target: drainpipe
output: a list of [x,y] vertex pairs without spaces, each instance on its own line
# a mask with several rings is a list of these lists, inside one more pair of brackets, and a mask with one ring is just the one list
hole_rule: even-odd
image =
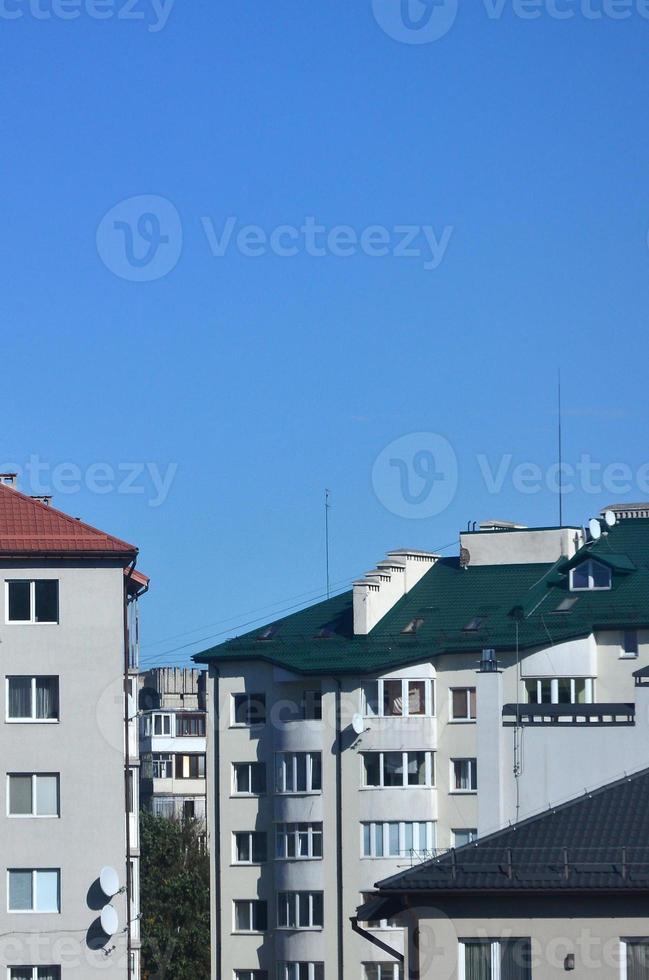
[[334,678],[336,686],[335,700],[336,730],[336,825],[337,849],[337,902],[338,976],[339,980],[344,980],[344,952],[343,948],[344,936],[344,907],[343,868],[344,870],[343,853],[342,789],[342,728],[341,705],[341,682],[339,678]]
[[134,793],[131,793],[131,785],[129,735],[129,643],[128,620],[128,588],[137,560],[136,556],[132,561],[124,582],[123,626],[124,630],[124,715],[125,756],[124,760],[126,835],[126,873],[127,931],[127,978],[132,978],[132,943],[131,920],[132,890],[131,847],[129,800],[133,803]]
[[208,667],[208,671],[214,670],[214,682],[212,704],[212,711],[208,713],[208,719],[211,714],[214,721],[213,730],[208,738],[208,747],[213,745],[212,760],[210,767],[210,777],[214,786],[213,798],[214,814],[214,837],[210,841],[208,824],[208,843],[213,864],[212,882],[210,884],[210,892],[213,886],[215,893],[215,900],[213,904],[215,919],[215,940],[216,980],[220,980],[222,976],[222,907],[220,833],[221,808],[220,803],[220,696],[219,673],[217,668]]

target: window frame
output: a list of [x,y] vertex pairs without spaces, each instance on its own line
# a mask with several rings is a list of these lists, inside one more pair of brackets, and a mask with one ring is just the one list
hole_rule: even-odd
[[[321,794],[323,782],[322,775],[322,751],[279,751],[275,753],[275,791],[278,796],[300,796]],[[306,761],[305,776],[305,783],[306,789],[288,788],[289,761],[293,786],[297,787],[299,774],[298,768],[299,759],[304,756]],[[320,779],[319,786],[314,786],[314,760],[318,757]]]
[[[60,625],[60,579],[56,578],[22,579],[13,578],[9,579],[5,579],[5,625],[11,626],[32,625],[47,626]],[[36,619],[36,582],[55,582],[57,586],[56,607],[57,605],[57,616],[56,620],[40,620]],[[30,619],[26,620],[13,620],[9,618],[9,595],[10,585],[17,583],[29,583],[30,587]]]
[[[6,873],[7,905],[7,914],[32,915],[61,915],[61,868],[27,868],[15,867],[13,868],[8,868]],[[11,897],[11,874],[19,872],[27,873],[31,872],[32,878],[32,908],[28,909],[13,909],[10,907]],[[57,877],[57,906],[56,910],[42,910],[37,907],[38,901],[38,877],[39,873],[55,873]]]
[[[449,719],[451,723],[475,724],[477,719],[477,689],[475,686],[461,687],[454,687],[449,688],[449,706],[450,704]],[[468,715],[455,715],[454,698],[455,693],[466,693]],[[472,706],[474,711],[473,715],[471,714]]]
[[[267,713],[266,696],[264,692],[233,692],[231,695],[231,720],[230,727],[237,729],[255,729],[264,727],[267,722]],[[263,706],[263,720],[259,721],[250,721],[252,714],[252,704],[256,701]],[[237,721],[237,699],[241,699],[245,700],[246,722]]]
[[[454,849],[465,846],[477,840],[478,836],[477,828],[451,828],[452,840],[452,846]],[[456,835],[462,833],[469,835],[469,839],[463,844],[459,844],[456,839]]]
[[[233,916],[232,923],[232,931],[233,935],[262,935],[268,931],[268,905],[267,900],[257,899],[232,899]],[[250,928],[244,929],[237,928],[237,906],[243,906],[248,905]],[[258,914],[258,910],[262,910],[265,923],[264,928],[252,928]]]
[[254,968],[249,969],[243,968],[235,968],[233,972],[233,980],[269,980],[268,971]]
[[[174,754],[171,752],[151,752],[151,765],[152,779],[174,779]],[[164,776],[159,768],[163,765],[168,768],[168,773]],[[157,772],[155,767],[158,767]]]
[[[176,714],[175,733],[175,738],[206,738],[206,716],[202,712],[181,711]],[[185,732],[181,730],[183,722],[198,722],[197,727],[202,730],[196,732]]]
[[[600,562],[593,558],[589,558],[581,562],[570,570],[570,592],[609,591],[612,589],[612,571],[610,567]],[[574,586],[574,580],[575,572],[583,568],[584,566],[588,566],[588,585],[584,586]],[[595,565],[608,572],[608,584],[603,586],[594,584],[595,578],[593,568]]]
[[[51,725],[60,723],[61,719],[60,675],[52,674],[40,674],[36,675],[24,674],[13,674],[5,676],[5,722],[9,724],[44,724]],[[37,701],[36,694],[36,681],[44,678],[57,680],[57,718],[40,718],[35,715]],[[10,697],[10,681],[21,678],[29,678],[31,682],[30,701],[32,714],[28,717],[10,717],[9,713]]]
[[[249,866],[260,866],[268,861],[268,834],[264,831],[245,831],[241,830],[232,832],[232,864],[236,866],[248,867]],[[246,836],[250,860],[243,860],[238,857],[238,843],[237,838]],[[256,837],[264,841],[264,852],[265,856],[260,860],[254,860],[254,846],[253,839]]]
[[[450,771],[451,775],[450,784],[450,793],[460,795],[474,795],[478,792],[477,769],[477,757],[458,757],[450,759]],[[469,778],[470,788],[464,789],[456,787],[456,771],[455,766],[460,763],[467,763],[469,768]]]
[[[575,705],[596,703],[596,677],[574,677],[526,677],[522,678],[525,694],[529,698],[528,684],[537,683],[537,701],[526,701],[527,704],[566,704]],[[570,702],[559,701],[559,684],[569,680],[571,689],[571,698]],[[539,700],[542,690],[542,684],[550,682],[550,702]],[[585,700],[581,702],[576,700],[576,682],[584,682]]]
[[[256,760],[249,762],[243,762],[239,761],[230,763],[232,767],[231,774],[231,794],[233,797],[258,798],[266,795],[268,791],[268,777],[266,764]],[[249,780],[250,790],[244,791],[237,789],[237,767],[247,767],[249,774]],[[258,792],[253,791],[252,767],[258,767],[258,771],[263,772],[263,781],[264,789]]]
[[[361,771],[361,777],[360,784],[361,790],[412,790],[436,788],[436,750],[379,750],[360,753]],[[401,785],[385,784],[385,756],[399,754],[400,752],[402,757],[403,781]],[[425,783],[411,783],[407,782],[409,755],[420,755],[422,752],[425,756]],[[366,782],[367,773],[365,759],[370,755],[379,757],[379,763],[380,781],[378,785],[370,784]]]
[[324,980],[325,974],[325,965],[323,961],[301,961],[277,961],[276,966],[277,967],[276,974],[277,980],[305,980],[300,974],[303,972],[298,968],[307,967],[307,980]]
[[53,972],[54,980],[61,980],[61,966],[57,964],[41,965],[37,966],[25,965],[18,965],[14,964],[6,967],[7,980],[12,980],[12,971],[23,971],[32,970],[32,980],[39,980],[39,970]]
[[[500,952],[503,943],[520,942],[525,941],[529,944],[531,953],[532,941],[531,936],[507,936],[500,939],[473,937],[458,938],[458,969],[457,974],[458,980],[466,980],[466,963],[465,948],[469,945],[490,945],[491,973],[491,980],[501,980],[501,963]],[[532,978],[533,972],[530,964],[529,976]]]
[[[173,754],[174,758],[173,767],[173,779],[180,781],[185,781],[189,780],[198,781],[205,781],[207,778],[207,758],[206,753],[188,752],[177,752]],[[197,774],[192,774],[191,770],[193,760],[196,760],[196,764]],[[185,765],[185,760],[188,760],[188,775],[184,775]]]
[[[419,719],[436,717],[436,689],[435,678],[415,677],[382,677],[367,680],[363,682],[361,690],[361,707],[363,717],[367,719],[385,718],[394,719],[414,718]],[[406,710],[399,714],[385,714],[385,684],[396,683],[401,683],[401,701]],[[409,691],[408,687],[410,683],[425,684],[424,697],[424,713],[409,714]],[[370,685],[376,685],[376,698],[377,712],[369,712],[369,704],[372,699],[368,697],[368,689]]]
[[[360,821],[360,850],[361,860],[402,860],[417,854],[436,851],[436,821],[428,820],[415,820],[411,821],[393,820],[380,820],[376,821]],[[391,828],[397,825],[399,845],[396,855],[391,848]],[[406,827],[412,827],[412,835],[413,847],[410,849],[405,846],[407,834]],[[416,836],[418,845],[422,845],[420,839],[422,825],[424,829],[426,847],[414,846]],[[377,853],[376,843],[379,832],[381,836],[381,853]],[[369,837],[370,845],[368,854],[366,846],[366,830],[369,830]]]
[[[284,931],[322,931],[324,927],[324,890],[296,890],[288,889],[277,892],[277,929]],[[299,924],[302,912],[301,903],[305,895],[308,903],[308,924],[304,925]],[[319,897],[321,905],[322,919],[319,923],[315,921],[315,903]],[[286,924],[282,923],[283,903],[287,909]],[[294,925],[290,924],[291,917],[290,911],[293,915]]]
[[[6,776],[6,801],[7,818],[12,819],[60,819],[60,773],[47,772],[49,773],[8,772]],[[30,777],[32,784],[31,792],[32,812],[28,814],[24,814],[12,813],[10,809],[11,805],[11,779],[15,777]],[[40,814],[35,811],[37,799],[37,780],[44,777],[56,778],[57,808],[57,814]]]
[[[638,659],[639,655],[639,633],[638,629],[622,630],[622,635],[620,659],[633,660]],[[633,638],[630,644],[628,642],[631,637]]]
[[[316,861],[323,860],[324,854],[324,827],[322,821],[293,821],[291,822],[279,822],[275,824],[275,832],[274,836],[275,846],[275,861]],[[301,854],[299,845],[300,837],[306,835],[308,847],[308,855]],[[320,854],[315,854],[314,841],[320,837]],[[288,841],[294,837],[294,854],[289,854]],[[285,845],[285,855],[279,854],[279,844],[282,837]]]
[[378,980],[404,980],[404,964],[400,962],[390,961],[363,961],[362,966],[362,972],[363,980],[372,980],[369,970],[373,970],[378,969]]

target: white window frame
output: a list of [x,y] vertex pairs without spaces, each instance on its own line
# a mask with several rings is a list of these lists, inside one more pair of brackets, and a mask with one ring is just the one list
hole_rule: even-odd
[[[266,724],[266,696],[264,692],[233,692],[231,695],[231,728],[241,729],[260,728]],[[239,697],[246,700],[246,716],[250,718],[251,704],[254,699],[263,699],[264,709],[264,720],[254,722],[238,722],[236,719],[236,702]]]
[[[175,726],[173,713],[156,711],[151,714],[151,737],[162,737],[175,738]],[[161,719],[161,732],[155,732],[156,724],[156,719]],[[164,730],[166,726],[165,722],[168,722],[168,731]]]
[[[318,750],[308,752],[276,752],[275,757],[275,787],[277,795],[293,795],[322,794],[322,753]],[[286,788],[291,784],[295,787],[298,781],[298,759],[306,756],[306,789],[302,790]],[[317,756],[319,760],[320,780],[320,787],[314,788],[314,761]]]
[[[240,935],[263,935],[268,929],[268,904],[265,900],[257,899],[234,899],[232,906],[233,911],[232,930],[233,934]],[[245,929],[238,929],[236,921],[237,917],[237,905],[248,905],[249,920],[251,928]],[[266,906],[266,929],[256,929],[252,927],[255,916],[255,910],[257,906]]]
[[[465,948],[467,945],[480,944],[490,944],[491,948],[491,980],[501,980],[500,953],[501,940],[485,937],[486,938],[478,937],[472,938],[467,937],[458,940],[458,970],[457,974],[458,980],[466,980],[466,969]],[[503,937],[502,941],[525,940],[531,943],[531,938],[528,936],[513,936],[511,937]]]
[[[251,767],[258,766],[265,770],[265,764],[257,761],[251,762],[232,762],[232,796],[239,797],[247,797],[258,798],[267,794],[267,773],[265,773],[265,780],[264,784],[266,788],[262,791],[258,793],[252,791],[252,774]],[[249,773],[249,780],[250,790],[244,791],[237,789],[236,767],[243,766],[248,767]]]
[[[385,754],[398,754],[398,750],[394,751],[386,750],[376,752],[365,752],[360,754],[361,770],[361,789],[366,790],[386,789],[399,790],[415,790],[435,787],[435,752],[431,750],[411,750],[402,752],[403,782],[401,786],[385,785]],[[420,753],[425,752],[425,783],[410,784],[407,782],[408,768],[408,756]],[[366,784],[366,778],[365,757],[369,755],[378,755],[380,759],[380,782],[378,786]]]
[[[419,677],[397,678],[384,677],[365,681],[362,688],[362,713],[365,718],[387,718],[391,719],[435,717],[435,679]],[[386,683],[400,683],[402,687],[401,699],[404,710],[401,715],[384,714],[384,692]],[[408,685],[412,683],[423,683],[425,687],[425,709],[423,714],[409,715],[408,710],[409,706]],[[369,700],[367,696],[367,687],[377,684],[377,713],[369,711]]]
[[[600,591],[610,591],[612,587],[612,570],[606,565],[594,559],[587,559],[570,570],[570,592],[577,592]],[[594,585],[594,579],[593,568],[594,564],[608,572],[608,584],[604,586],[598,586]],[[588,566],[588,586],[574,586],[574,574],[578,569],[582,569],[584,565]]]
[[363,976],[363,980],[368,980],[369,976],[368,968],[372,969],[379,968],[380,974],[380,980],[403,980],[404,974],[404,967],[403,963],[388,961],[375,962],[367,961],[362,963]]
[[268,971],[257,969],[247,969],[234,969],[233,974],[233,980],[268,980],[269,976]]
[[[557,678],[543,677],[544,678],[525,677],[523,681],[526,696],[528,696],[527,685],[536,682],[537,688],[537,702],[526,702],[528,703],[541,705],[546,704],[559,704],[559,681],[564,681],[569,680],[571,687],[571,705],[587,704],[591,704],[595,703],[595,684],[596,678],[590,677]],[[551,698],[550,702],[543,702],[540,700],[542,693],[542,684],[550,681],[551,689]],[[576,700],[576,682],[580,681],[585,683],[585,699],[583,703]]]
[[[12,626],[30,625],[43,626],[60,625],[60,579],[19,579],[13,578],[5,580],[5,625]],[[36,585],[36,581],[53,581],[57,582],[57,619],[52,621],[37,621],[35,617],[36,613],[36,604],[35,599]],[[9,585],[15,583],[24,583],[29,581],[30,587],[30,619],[26,620],[9,620]]]
[[[450,759],[450,793],[460,795],[475,795],[477,792],[477,757],[459,757]],[[469,768],[469,783],[475,788],[463,789],[455,787],[455,763],[467,763]]]
[[[7,806],[7,817],[11,819],[60,819],[60,773],[29,773],[13,772],[7,774],[6,792]],[[32,813],[28,814],[15,814],[10,812],[11,798],[11,777],[31,777],[32,785]],[[37,779],[43,777],[56,778],[57,782],[57,814],[39,814],[35,812],[37,796]]]
[[52,964],[36,966],[25,965],[23,966],[15,964],[7,967],[7,980],[11,980],[12,976],[12,971],[17,970],[23,972],[31,969],[32,973],[32,980],[38,980],[38,970],[58,971],[58,976],[57,980],[60,980],[61,976],[61,966],[57,964]]
[[[174,755],[170,752],[153,752],[151,755],[152,779],[174,779]],[[156,774],[156,764],[159,768],[162,764],[169,769],[169,775],[164,775]]]
[[[275,861],[318,861],[323,860],[324,852],[323,843],[324,835],[323,822],[283,822],[275,824]],[[298,840],[306,834],[308,849],[308,854],[299,854]],[[284,838],[285,849],[286,853],[283,857],[279,855],[279,844],[280,838]],[[314,841],[316,837],[320,837],[320,855],[314,854]],[[288,840],[294,837],[294,855],[289,855]]]
[[649,937],[643,936],[635,937],[627,936],[619,940],[620,968],[620,980],[627,980],[628,971],[627,968],[627,946],[637,944],[645,945],[649,946]]
[[[267,834],[263,831],[233,831],[232,836],[232,847],[233,851],[232,858],[232,864],[239,866],[259,866],[267,861],[268,857],[267,850]],[[266,839],[266,858],[261,861],[257,861],[253,860],[253,837],[258,836]],[[248,840],[248,848],[250,860],[242,860],[238,857],[237,836],[247,836]]]
[[[639,631],[636,629],[631,629],[627,630],[623,630],[622,635],[620,659],[625,659],[634,660],[639,658]],[[629,650],[627,644],[627,637],[634,637],[634,640],[632,644],[633,649]]]
[[[477,828],[456,828],[451,830],[453,844],[451,845],[455,848],[465,846],[469,843],[471,843],[477,839],[478,835]],[[470,839],[464,844],[457,844],[456,835],[462,833],[470,835]]]
[[[475,686],[454,686],[449,689],[449,720],[454,723],[472,724],[476,724],[477,708],[477,690]],[[466,692],[467,696],[468,715],[464,716],[460,715],[455,715],[454,711],[453,696],[455,692]],[[472,718],[471,713],[471,692],[473,692],[476,713]]]
[[[5,721],[9,724],[44,724],[51,725],[60,723],[61,710],[60,689],[60,676],[52,674],[44,674],[34,675],[24,674],[6,675],[5,684]],[[36,683],[37,679],[43,677],[51,678],[54,677],[59,681],[58,690],[58,718],[40,718],[35,715],[37,699],[36,698]],[[10,680],[20,677],[28,677],[31,681],[31,707],[32,713],[31,717],[9,717],[9,690]]]
[[279,961],[277,964],[277,980],[303,980],[299,977],[296,968],[307,966],[307,972],[308,980],[324,980],[325,972],[325,966],[323,961]]
[[[376,859],[389,860],[409,858],[416,854],[432,854],[436,849],[436,822],[428,820],[420,821],[362,821],[360,827],[360,851],[362,860],[372,860]],[[392,853],[390,847],[390,833],[393,826],[398,826],[399,847],[396,854]],[[405,845],[406,839],[406,827],[412,827],[413,849],[407,849]],[[370,841],[370,853],[366,853],[365,840],[365,829],[369,827]],[[377,853],[376,843],[378,834],[382,838],[382,853]],[[422,824],[424,828],[425,841],[420,840]]]
[[[57,915],[61,914],[61,872],[60,868],[18,868],[8,868],[6,873],[7,905],[7,910],[8,914],[27,915]],[[30,909],[10,909],[10,881],[12,872],[31,872],[32,876],[32,899],[33,907]],[[57,877],[57,909],[53,910],[45,911],[38,909],[38,873],[56,873]]]
[[[292,890],[285,890],[277,892],[277,929],[293,931],[321,931],[324,927],[324,891]],[[299,924],[300,914],[300,896],[306,896],[308,901],[308,925]],[[293,905],[292,911],[295,924],[282,924],[282,905]],[[321,901],[322,915],[322,923],[315,923],[314,918],[315,900],[319,897]],[[287,920],[291,918],[289,913]]]

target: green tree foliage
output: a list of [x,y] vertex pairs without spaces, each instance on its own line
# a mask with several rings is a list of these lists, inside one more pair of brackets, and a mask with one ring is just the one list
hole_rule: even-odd
[[210,892],[209,857],[201,839],[200,825],[192,820],[177,822],[157,817],[143,810],[141,814],[141,898],[142,970],[143,980],[207,980],[210,976]]

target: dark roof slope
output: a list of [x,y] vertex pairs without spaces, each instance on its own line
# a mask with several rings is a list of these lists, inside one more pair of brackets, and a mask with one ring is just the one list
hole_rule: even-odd
[[82,522],[54,508],[21,493],[12,487],[0,483],[0,555],[9,556],[39,555],[44,556],[74,555],[133,558],[139,552],[134,546]]
[[[304,674],[371,672],[432,659],[444,653],[474,652],[488,646],[503,651],[515,649],[517,628],[520,649],[547,645],[588,635],[595,629],[649,626],[649,519],[631,519],[620,522],[599,540],[586,546],[569,562],[565,558],[553,564],[519,564],[461,567],[458,558],[440,559],[411,591],[399,601],[367,636],[353,636],[353,595],[350,591],[207,650],[193,657],[198,663],[262,659]],[[568,593],[568,571],[577,561],[591,556],[604,561],[612,568],[612,590]],[[415,633],[402,632],[416,618],[424,621]],[[576,600],[566,612],[557,608],[569,595]],[[475,628],[467,629],[473,619]]]
[[649,889],[649,769],[645,769],[564,804],[380,882],[376,886],[381,893],[402,892],[477,890],[519,891],[528,889],[575,890],[610,889]]

